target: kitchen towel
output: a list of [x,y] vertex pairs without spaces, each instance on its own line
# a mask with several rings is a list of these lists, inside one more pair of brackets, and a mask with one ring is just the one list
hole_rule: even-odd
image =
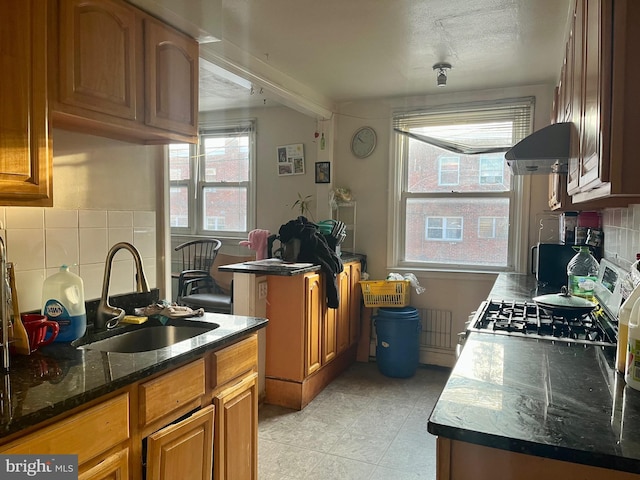
[[259,229],[255,229],[250,231],[248,235],[248,240],[239,241],[239,245],[246,246],[252,250],[256,251],[256,260],[261,260],[267,258],[267,249],[268,237],[270,236],[270,232],[267,230]]

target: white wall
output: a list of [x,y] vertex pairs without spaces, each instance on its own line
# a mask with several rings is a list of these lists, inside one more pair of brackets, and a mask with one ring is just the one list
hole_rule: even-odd
[[[549,124],[553,86],[531,86],[479,92],[448,94],[426,97],[379,99],[357,102],[350,102],[339,106],[335,152],[335,185],[350,188],[357,202],[357,251],[367,255],[368,271],[374,279],[383,279],[394,267],[387,262],[388,201],[390,170],[390,162],[393,158],[391,142],[392,128],[392,117],[395,112],[437,105],[528,96],[536,96],[534,131]],[[427,291],[420,296],[412,294],[411,304],[417,307],[451,311],[453,318],[452,336],[464,329],[464,322],[486,297],[497,275],[493,274],[438,272],[414,272]],[[525,237],[529,239],[527,245],[523,245],[523,254],[528,256],[529,248],[537,242],[536,214],[547,209],[548,176],[529,176],[526,181],[531,182],[530,197],[531,206],[529,227]],[[370,125],[377,131],[378,143],[375,151],[370,157],[363,159],[355,158],[350,152],[350,141],[355,130],[364,125]],[[453,364],[453,351],[448,363]]]
[[[296,201],[299,192],[302,196],[313,195],[312,211],[316,212],[318,199],[325,201],[328,186],[324,184],[316,185],[314,169],[318,156],[318,139],[313,136],[318,126],[316,120],[286,107],[268,107],[248,110],[232,110],[224,112],[206,112],[200,114],[200,122],[256,118],[256,137],[257,221],[256,228],[266,229],[276,234],[280,226],[299,215],[299,211],[291,209],[291,205]],[[277,146],[298,143],[304,144],[305,162],[305,175],[277,176]],[[325,218],[314,218],[318,221]]]
[[[41,308],[42,283],[46,277],[56,272],[62,263],[72,266],[71,270],[83,277],[86,300],[100,297],[107,251],[115,242],[126,241],[133,243],[140,251],[150,287],[160,286],[156,280],[164,275],[157,240],[163,231],[162,222],[156,220],[157,171],[163,160],[163,148],[155,146],[139,146],[98,137],[59,130],[53,130],[54,158],[54,208],[16,207],[0,208],[0,222],[3,227],[2,234],[6,241],[8,261],[14,262],[20,311],[29,311]],[[133,260],[128,252],[119,252],[114,260],[110,294],[125,293],[135,291]]]

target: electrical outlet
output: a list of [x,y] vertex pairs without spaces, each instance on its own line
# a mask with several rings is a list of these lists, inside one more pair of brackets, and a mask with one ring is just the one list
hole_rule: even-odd
[[258,298],[261,299],[266,299],[268,290],[267,289],[267,283],[268,282],[264,281],[258,284]]

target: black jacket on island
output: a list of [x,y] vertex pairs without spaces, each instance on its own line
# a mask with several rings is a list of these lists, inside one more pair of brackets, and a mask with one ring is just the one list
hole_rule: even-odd
[[329,246],[325,237],[318,229],[317,225],[308,221],[306,217],[300,216],[296,219],[288,222],[280,227],[279,232],[279,238],[281,243],[286,243],[292,239],[296,238],[300,240],[300,251],[296,261],[301,262],[308,262],[320,265],[322,270],[325,275],[325,287],[328,308],[338,308],[339,304],[339,293],[337,283],[337,275],[343,271],[343,264],[340,258],[333,249]]

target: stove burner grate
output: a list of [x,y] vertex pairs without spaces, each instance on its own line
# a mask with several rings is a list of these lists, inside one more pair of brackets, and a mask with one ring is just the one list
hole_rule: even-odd
[[540,308],[533,302],[519,302],[487,301],[477,314],[469,329],[474,331],[554,340],[558,339],[582,343],[609,345],[615,344],[600,323],[594,313],[585,314],[579,317],[565,317],[551,314]]

